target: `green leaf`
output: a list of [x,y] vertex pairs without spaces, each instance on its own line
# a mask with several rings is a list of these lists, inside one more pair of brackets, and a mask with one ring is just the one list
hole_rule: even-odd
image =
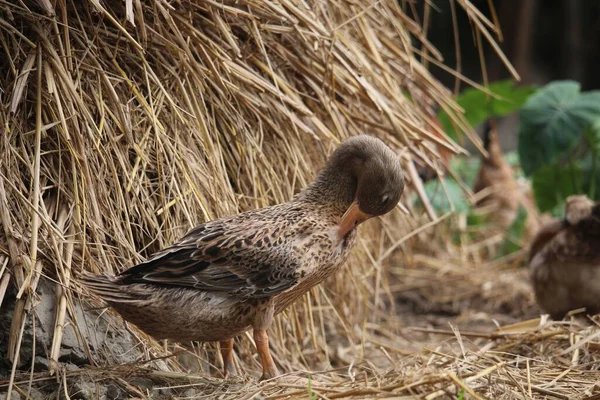
[[486,220],[485,215],[479,213],[475,213],[471,212],[467,214],[467,226],[470,227],[478,227],[483,226],[486,222]]
[[586,138],[590,147],[591,152],[595,154],[600,154],[600,119],[598,119],[584,131],[584,135]]
[[522,168],[526,175],[530,176],[539,168],[545,165],[550,164],[566,156],[581,139],[585,128],[600,119],[600,91],[594,91],[581,93],[579,83],[572,81],[559,81],[550,83],[530,98],[520,112],[520,124],[518,130],[518,149]]
[[572,163],[563,166],[556,164],[552,164],[544,166],[535,171],[532,177],[532,186],[536,203],[540,211],[543,212],[561,212],[566,198],[570,195],[583,193],[583,186],[584,172],[582,168],[579,164]]
[[444,213],[452,211],[452,204],[454,207],[454,211],[458,213],[464,213],[469,211],[470,205],[465,196],[464,192],[458,183],[452,179],[446,178],[444,181],[448,195],[444,190],[441,184],[438,180],[432,180],[424,184],[426,193],[431,202],[432,207],[437,211]]
[[[482,123],[491,116],[503,116],[508,115],[519,109],[536,90],[533,86],[515,86],[513,80],[504,80],[489,84],[488,89],[501,98],[495,98],[475,88],[468,88],[459,94],[456,100],[459,105],[465,110],[465,117],[471,127],[474,127]],[[458,136],[453,127],[449,115],[441,110],[438,117],[446,133],[452,138],[456,140]]]
[[307,386],[308,394],[310,400],[316,400],[317,398],[317,397],[316,393],[313,392],[312,387],[312,382],[311,375],[309,375],[308,378],[308,382]]
[[480,168],[481,162],[480,157],[452,157],[450,160],[450,168],[456,175],[461,178],[468,187],[473,187],[475,181]]
[[520,204],[517,215],[507,231],[507,233],[503,243],[501,244],[499,255],[506,255],[514,252],[521,249],[521,240],[525,231],[526,223],[528,216],[527,210]]
[[581,167],[583,170],[583,190],[589,198],[596,200],[600,200],[600,172],[599,174],[600,166],[600,153],[596,153],[595,151],[591,151],[583,157],[580,163]]

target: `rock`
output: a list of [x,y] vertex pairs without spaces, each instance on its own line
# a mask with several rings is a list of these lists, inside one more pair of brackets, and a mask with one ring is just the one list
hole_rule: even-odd
[[61,363],[62,367],[67,371],[75,371],[80,369],[79,366],[76,365],[71,363]]
[[83,349],[79,346],[75,347],[62,347],[59,353],[59,361],[62,363],[68,363],[73,364],[77,366],[83,366],[89,364],[89,360],[87,355],[83,351]]
[[46,396],[39,390],[33,387],[32,387],[29,393],[29,395],[28,399],[31,400],[44,400],[48,398],[48,396]]
[[36,372],[47,371],[49,367],[50,362],[49,364],[48,358],[41,356],[35,356],[34,365],[34,369]]
[[129,380],[130,384],[138,387],[142,389],[146,389],[150,390],[154,388],[155,384],[154,381],[148,378],[137,376],[133,377]]
[[173,398],[173,390],[167,387],[164,382],[157,382],[149,378],[140,376],[136,376],[129,379],[129,383],[136,386],[144,392],[149,392],[151,399],[168,399]]
[[204,372],[202,364],[202,360],[197,356],[187,351],[177,355],[177,360],[179,364],[186,368],[187,372],[193,374],[198,374]]
[[[130,333],[126,330],[122,321],[118,319],[108,320],[106,316],[98,317],[99,312],[91,309],[84,303],[75,299],[73,309],[73,317],[68,311],[64,324],[59,360],[63,367],[70,369],[76,368],[90,363],[89,355],[103,354],[103,362],[114,364],[130,363],[137,360],[142,354],[136,346],[136,342]],[[33,325],[31,315],[27,316],[25,324],[18,363],[18,369],[28,369],[34,357],[34,369],[39,372],[48,370],[50,366],[46,352],[51,348],[54,334],[56,298],[56,284],[43,278],[38,283],[37,291],[39,302],[35,305],[32,314],[36,320]],[[8,328],[0,330],[0,377],[9,374],[12,366],[7,357],[9,331],[16,303],[16,290],[13,285],[9,285],[0,310],[0,326]],[[33,342],[35,337],[35,347]]]
[[[21,400],[21,396],[20,394],[13,390],[13,391],[11,394],[10,400]],[[0,394],[0,400],[8,400],[7,397],[7,393],[2,393],[4,394]]]
[[122,393],[122,391],[118,386],[114,384],[111,384],[107,386],[106,397],[108,400],[114,400],[119,399],[124,397],[124,393]]
[[88,378],[82,377],[78,377],[74,382],[69,394],[72,399],[91,400],[101,398],[99,399],[106,398],[107,388],[105,385],[99,384]]
[[173,397],[173,390],[169,388],[162,388],[160,389],[154,389],[151,394],[151,397],[155,399],[169,399]]

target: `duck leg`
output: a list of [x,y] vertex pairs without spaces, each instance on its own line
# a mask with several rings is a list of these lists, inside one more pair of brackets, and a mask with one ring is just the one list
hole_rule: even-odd
[[236,375],[236,370],[234,365],[233,354],[233,349],[234,339],[233,338],[226,340],[219,342],[220,352],[222,356],[223,360],[223,374],[224,378]]
[[269,346],[269,342],[268,335],[265,329],[254,329],[253,333],[254,335],[254,339],[259,356],[261,361],[263,372],[260,381],[264,380],[271,379],[277,376],[278,372],[272,357],[270,353]]

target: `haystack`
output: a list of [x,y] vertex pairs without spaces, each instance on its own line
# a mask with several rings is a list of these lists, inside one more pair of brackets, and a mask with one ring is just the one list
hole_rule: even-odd
[[[448,91],[432,77],[422,62],[443,65],[440,54],[427,40],[413,2],[381,1],[187,1],[138,0],[73,2],[40,0],[35,3],[0,3],[0,221],[0,300],[2,304],[2,350],[7,361],[0,368],[10,375],[3,388],[35,376],[65,383],[91,371],[105,378],[109,375],[134,392],[140,388],[123,378],[146,368],[170,378],[217,363],[212,346],[195,349],[192,361],[171,356],[178,349],[162,346],[109,312],[93,309],[98,304],[75,279],[81,270],[114,273],[132,265],[172,242],[199,222],[287,200],[310,181],[340,139],[363,132],[379,136],[398,152],[406,167],[410,187],[426,204],[412,161],[436,166],[440,145],[457,154],[463,150],[448,140],[431,118],[434,105],[448,111],[467,135],[471,135]],[[376,330],[381,317],[389,321],[390,283],[384,261],[420,223],[397,210],[390,218],[366,225],[354,259],[340,274],[310,293],[278,319],[272,333],[277,362],[285,372],[343,367],[364,357],[365,332]],[[257,369],[249,339],[238,340],[238,367],[250,374]],[[468,1],[458,1],[487,40],[494,27]],[[426,2],[424,15],[434,12]],[[429,207],[428,219],[436,217]]]

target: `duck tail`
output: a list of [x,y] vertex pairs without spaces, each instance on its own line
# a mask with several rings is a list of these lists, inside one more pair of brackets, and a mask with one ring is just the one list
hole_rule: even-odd
[[136,299],[128,293],[120,283],[117,277],[113,276],[99,275],[93,274],[85,271],[78,277],[84,287],[86,287],[89,291],[102,299],[108,303],[119,303],[135,301]]

